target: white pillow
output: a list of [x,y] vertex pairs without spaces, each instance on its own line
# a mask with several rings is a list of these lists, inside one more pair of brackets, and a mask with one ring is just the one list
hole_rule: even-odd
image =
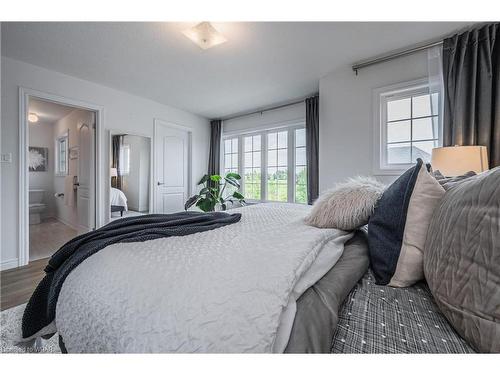
[[[388,285],[395,287],[407,287],[412,285],[424,278],[423,261],[425,243],[430,222],[434,211],[439,205],[445,193],[445,189],[440,184],[428,171],[423,163],[418,173],[411,195],[408,206],[400,253],[395,270]],[[465,181],[463,179],[457,183]]]
[[349,178],[346,182],[337,184],[333,189],[323,192],[314,204],[311,212],[305,219],[306,224],[321,228],[335,228],[345,230],[353,230],[367,224],[369,218],[373,212],[376,203],[383,193],[385,189],[385,185],[373,178],[369,177],[358,176],[354,178]]

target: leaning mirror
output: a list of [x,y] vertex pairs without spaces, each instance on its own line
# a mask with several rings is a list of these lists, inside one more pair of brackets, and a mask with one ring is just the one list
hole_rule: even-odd
[[116,132],[110,132],[110,203],[109,208],[110,220],[115,220],[121,218],[142,215],[150,212],[151,191],[151,138],[145,136]]

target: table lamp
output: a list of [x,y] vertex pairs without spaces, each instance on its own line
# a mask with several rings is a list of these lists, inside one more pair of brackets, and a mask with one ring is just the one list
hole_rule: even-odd
[[453,146],[449,147],[441,147],[432,149],[431,163],[433,170],[439,170],[444,176],[451,177],[461,175],[471,171],[478,173],[488,170],[487,148],[484,146]]

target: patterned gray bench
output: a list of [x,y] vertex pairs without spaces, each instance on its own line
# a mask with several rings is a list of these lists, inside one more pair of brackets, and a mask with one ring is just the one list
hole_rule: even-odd
[[425,282],[421,282],[409,288],[398,288],[376,285],[373,276],[369,270],[351,292],[342,305],[337,326],[332,344],[332,353],[473,353],[474,351],[455,331],[440,312]]

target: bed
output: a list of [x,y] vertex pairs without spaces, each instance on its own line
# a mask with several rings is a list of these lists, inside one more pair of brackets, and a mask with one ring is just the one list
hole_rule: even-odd
[[[62,351],[72,353],[104,353],[229,352],[320,353],[400,353],[411,352],[466,353],[473,351],[450,326],[437,309],[425,284],[400,289],[376,286],[368,269],[368,248],[365,231],[346,232],[334,229],[319,229],[305,225],[302,220],[310,210],[309,206],[290,204],[260,204],[231,210],[242,217],[240,221],[215,229],[183,236],[109,245],[86,259],[69,273],[60,290],[53,323],[38,335],[48,337],[57,331]],[[119,227],[128,218],[109,224]]]
[[[366,270],[367,264],[366,254],[353,258],[348,267],[343,246],[357,240],[355,234],[335,229],[320,229],[303,224],[303,219],[310,210],[309,206],[290,204],[260,204],[231,210],[231,215],[241,213],[241,220],[233,224],[205,232],[141,242],[121,243],[109,245],[86,259],[69,273],[62,286],[57,301],[53,330],[57,331],[66,350],[71,353],[84,352],[114,353],[119,352],[289,352],[302,351],[301,347],[309,347],[308,351],[329,352],[332,330],[324,337],[300,332],[318,330],[314,316],[303,312],[302,304],[319,302],[323,309],[338,309],[342,300]],[[337,299],[324,306],[323,301],[297,300],[313,285],[327,274],[336,277],[339,289]],[[307,319],[302,328],[296,321]],[[52,332],[44,331],[45,337]],[[119,221],[110,225],[120,225]]]
[[122,217],[124,211],[128,211],[127,200],[127,199],[124,193],[120,190],[116,188],[111,187],[110,192],[110,197],[111,213],[115,212],[119,212]]

